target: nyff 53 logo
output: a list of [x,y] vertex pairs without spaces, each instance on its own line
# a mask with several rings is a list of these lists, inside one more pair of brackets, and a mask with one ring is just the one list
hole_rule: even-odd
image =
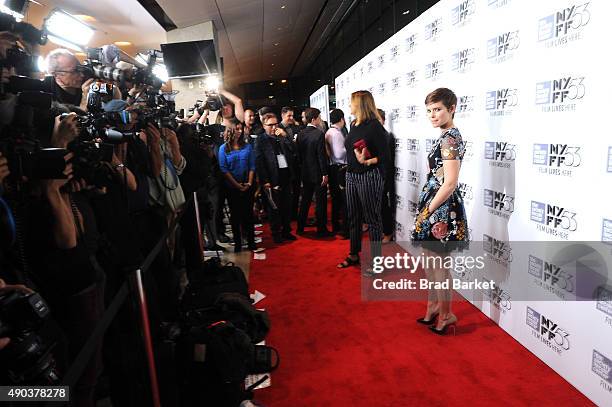
[[512,108],[518,106],[518,89],[514,88],[504,88],[500,89],[487,92],[486,97],[486,110],[491,111],[491,113],[498,112],[503,112],[512,110]]
[[527,307],[526,324],[533,329],[541,341],[560,354],[564,350],[569,350],[570,348],[569,333],[556,322],[530,307]]
[[456,114],[459,116],[465,116],[474,111],[474,96],[459,96],[458,98],[456,110]]
[[540,82],[536,84],[536,105],[540,105],[543,112],[562,112],[575,110],[576,106],[576,102],[584,98],[586,92],[586,88],[584,83],[585,77],[571,76],[548,81]]
[[404,169],[400,167],[395,167],[395,178],[396,182],[400,182],[403,181],[404,177]]
[[415,70],[413,70],[406,73],[406,83],[407,87],[412,88],[416,86],[418,81],[417,76],[417,71]]
[[512,262],[513,258],[512,252],[512,248],[508,242],[501,241],[493,237],[483,233],[483,250],[492,256],[494,261],[506,265]]
[[592,363],[592,371],[600,377],[604,381],[608,384],[608,389],[612,382],[612,360],[596,350],[593,350]]
[[407,37],[405,41],[406,47],[406,53],[409,54],[413,53],[416,48],[417,42],[417,38],[416,34],[412,34]]
[[579,32],[589,23],[590,19],[589,2],[582,4],[575,4],[569,7],[563,8],[545,17],[541,18],[538,22],[538,41],[548,41],[557,39],[561,39],[564,41],[552,42],[546,45],[551,46],[562,45],[572,40],[579,39]]
[[420,187],[420,176],[418,172],[410,170],[406,170],[407,176],[407,182],[411,184],[416,187]]
[[496,62],[502,62],[510,56],[514,50],[518,49],[520,43],[519,30],[516,31],[504,32],[488,40],[487,45],[487,57],[489,61]]
[[438,39],[442,30],[442,20],[443,19],[439,18],[434,20],[425,26],[425,40],[429,40],[434,41]]
[[541,286],[550,287],[555,294],[561,298],[565,298],[564,293],[558,290],[562,290],[567,293],[573,293],[575,288],[575,276],[556,265],[533,255],[529,255],[528,273],[537,278],[537,279]]
[[459,5],[452,9],[451,14],[451,21],[453,25],[462,25],[469,21],[470,17],[475,13],[475,7],[474,0],[465,0],[461,2],[460,1]]
[[[485,291],[484,295],[489,298],[489,300],[493,306],[499,309],[503,312],[511,310],[512,306],[509,293],[501,288],[496,282],[491,289]],[[493,281],[492,279],[488,281]]]
[[408,152],[415,153],[419,151],[420,149],[419,140],[417,139],[407,139],[407,144],[406,144]]
[[553,167],[579,167],[581,164],[581,155],[580,153],[581,147],[577,146],[572,146],[565,144],[533,144],[533,164],[535,165]]
[[407,120],[413,121],[418,119],[419,111],[419,107],[416,105],[410,105],[406,107],[405,112],[405,116]]
[[516,157],[516,145],[505,142],[485,142],[485,150],[484,155],[485,159],[490,160],[502,162],[511,162],[515,161]]
[[554,229],[560,229],[572,232],[577,230],[576,212],[573,212],[563,207],[535,201],[531,201],[530,220]]
[[459,191],[460,195],[464,200],[471,201],[474,199],[473,189],[472,186],[465,183],[459,183],[458,186]]
[[502,192],[486,189],[484,189],[484,200],[483,204],[488,207],[497,211],[502,212],[507,214],[511,214],[514,210],[514,196]]
[[425,66],[425,78],[434,80],[436,79],[441,75],[442,71],[442,67],[443,63],[442,60],[435,60],[437,61],[433,61]]
[[476,57],[476,53],[475,48],[467,48],[454,53],[451,58],[451,70],[462,73],[468,72],[472,66],[475,61]]

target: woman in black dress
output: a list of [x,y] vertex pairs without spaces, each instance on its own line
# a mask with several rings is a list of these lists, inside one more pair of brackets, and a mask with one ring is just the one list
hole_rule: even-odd
[[[344,268],[360,264],[360,257],[362,233],[362,225],[364,221],[369,225],[370,249],[372,259],[381,255],[382,227],[381,205],[382,201],[386,166],[389,154],[387,142],[387,134],[383,126],[372,95],[369,91],[358,91],[351,94],[351,112],[356,118],[345,141],[347,156],[346,191],[347,203],[347,216],[349,220],[350,242],[350,249],[349,254],[345,260],[336,267]],[[363,274],[368,277],[373,276],[373,269],[370,262],[365,269]]]
[[[427,95],[425,102],[428,116],[433,126],[441,129],[441,134],[428,156],[429,172],[426,183],[419,195],[418,210],[412,237],[413,243],[422,247],[426,256],[445,258],[452,250],[461,250],[468,245],[468,228],[464,205],[458,186],[459,173],[465,149],[461,134],[454,124],[453,119],[457,101],[457,97],[449,88],[439,88]],[[434,333],[444,334],[449,326],[455,327],[458,318],[451,312],[451,288],[431,290],[425,317],[416,321],[429,326]],[[437,282],[450,281],[450,271],[443,267],[430,267],[427,271],[429,277]]]

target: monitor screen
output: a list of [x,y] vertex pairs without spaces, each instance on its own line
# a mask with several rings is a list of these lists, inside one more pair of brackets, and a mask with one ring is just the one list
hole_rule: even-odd
[[200,41],[196,41],[161,44],[164,63],[168,72],[169,79],[175,78],[201,76],[215,74],[219,74],[219,70],[213,40],[204,40]]

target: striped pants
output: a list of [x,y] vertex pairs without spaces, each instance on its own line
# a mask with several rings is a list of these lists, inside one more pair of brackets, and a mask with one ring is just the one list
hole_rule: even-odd
[[346,177],[346,190],[347,208],[350,232],[350,254],[355,255],[361,253],[362,225],[364,221],[369,225],[370,251],[373,258],[381,255],[382,223],[381,207],[383,194],[384,182],[380,169],[377,168],[363,173],[357,173],[347,172]]

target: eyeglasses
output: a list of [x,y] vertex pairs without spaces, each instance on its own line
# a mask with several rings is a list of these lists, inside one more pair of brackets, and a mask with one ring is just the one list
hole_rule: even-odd
[[277,123],[265,124],[264,125],[264,126],[271,127],[277,127],[279,125],[278,121]]
[[75,68],[76,69],[68,71],[64,70],[57,70],[53,72],[55,73],[61,73],[72,74],[80,72]]

